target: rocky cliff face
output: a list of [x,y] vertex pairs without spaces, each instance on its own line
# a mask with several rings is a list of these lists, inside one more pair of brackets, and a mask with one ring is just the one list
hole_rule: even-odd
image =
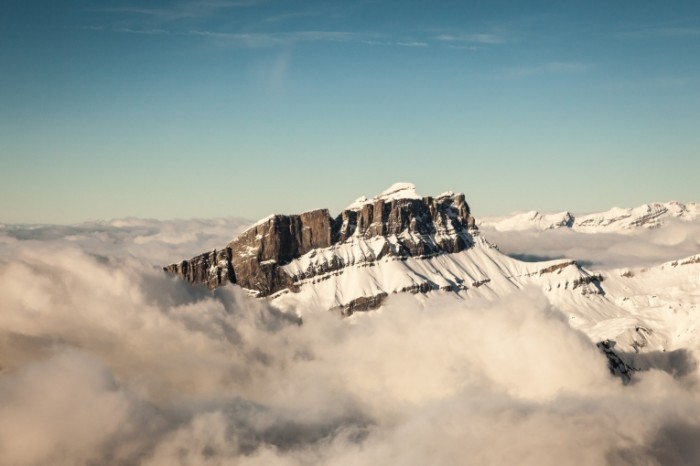
[[212,288],[229,283],[235,283],[236,279],[231,260],[232,256],[232,252],[231,248],[227,247],[222,250],[215,250],[196,256],[189,260],[184,260],[179,263],[169,265],[163,269],[178,275],[190,283],[202,283]]
[[257,223],[220,250],[214,250],[166,267],[166,271],[176,274],[191,283],[205,284],[211,288],[234,282],[243,287],[254,291],[260,296],[266,296],[287,289],[294,291],[297,282],[340,269],[348,265],[345,257],[331,253],[325,255],[322,261],[311,261],[302,273],[290,273],[283,267],[294,260],[315,250],[323,250],[345,244],[378,238],[386,239],[378,251],[369,251],[361,259],[369,264],[386,256],[401,258],[431,256],[446,253],[455,253],[471,247],[473,240],[468,230],[477,228],[464,195],[449,192],[436,197],[419,197],[413,185],[398,183],[373,199],[360,198],[333,219],[325,208],[297,215],[273,215]]

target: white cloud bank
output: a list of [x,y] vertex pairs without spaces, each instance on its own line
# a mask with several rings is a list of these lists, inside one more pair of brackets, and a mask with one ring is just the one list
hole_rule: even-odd
[[0,259],[12,257],[19,247],[28,248],[55,248],[74,247],[93,254],[106,255],[132,256],[148,260],[155,264],[166,264],[194,256],[211,249],[223,247],[253,222],[238,218],[222,218],[160,221],[152,219],[125,218],[108,221],[90,222],[72,225],[0,225]]
[[537,231],[502,232],[486,227],[482,228],[482,234],[497,245],[502,252],[526,260],[543,260],[543,258],[554,258],[565,257],[578,260],[584,265],[604,269],[626,267],[646,267],[700,253],[700,222],[689,222],[669,220],[666,226],[655,229],[645,229],[635,233],[624,234],[618,233],[591,233],[579,232],[566,228]]
[[193,232],[206,223],[154,226],[153,222],[132,221],[97,231],[61,233],[48,229],[32,240],[19,239],[31,233],[15,229],[0,242],[0,459],[10,465],[323,465],[452,465],[456,464],[495,465],[658,465],[691,464],[700,458],[700,393],[695,372],[676,379],[654,370],[638,375],[636,383],[626,386],[608,373],[605,358],[583,335],[573,330],[538,290],[527,290],[497,302],[459,301],[448,295],[423,300],[410,296],[394,296],[383,311],[344,319],[319,309],[303,309],[303,324],[230,286],[211,292],[167,276],[154,264],[171,262],[191,254],[189,248],[201,238]]

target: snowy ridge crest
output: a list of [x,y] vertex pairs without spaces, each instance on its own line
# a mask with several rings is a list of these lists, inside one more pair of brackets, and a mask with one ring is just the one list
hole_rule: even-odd
[[400,182],[394,184],[375,197],[371,198],[367,198],[366,196],[361,196],[346,208],[346,210],[357,210],[368,204],[372,204],[379,200],[388,201],[402,199],[414,199],[419,200],[423,198],[417,193],[415,185],[404,182]]
[[643,229],[658,228],[675,219],[682,221],[700,221],[700,204],[696,203],[685,204],[675,201],[663,203],[652,203],[632,208],[623,208],[615,207],[603,212],[581,215],[574,215],[569,212],[543,213],[535,211],[482,219],[480,223],[481,227],[494,229],[498,231],[520,231],[531,230],[540,231],[552,229],[567,228],[580,232],[593,233],[606,232],[629,233]]

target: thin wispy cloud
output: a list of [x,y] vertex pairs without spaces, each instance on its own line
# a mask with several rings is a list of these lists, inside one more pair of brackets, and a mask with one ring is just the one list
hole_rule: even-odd
[[671,38],[696,38],[700,37],[700,28],[682,27],[657,27],[655,28],[648,28],[632,31],[620,32],[614,36],[618,38],[635,39]]
[[393,45],[393,43],[389,41],[384,40],[366,39],[368,40],[360,40],[359,42],[365,45],[374,46],[389,46]]
[[434,40],[451,43],[463,43],[478,44],[493,45],[508,43],[508,38],[505,34],[499,33],[460,33],[458,34],[440,34],[434,37]]
[[212,0],[210,1],[191,1],[180,3],[168,8],[156,8],[134,7],[130,6],[126,7],[116,7],[99,9],[103,12],[139,16],[143,16],[162,21],[175,21],[179,20],[205,17],[213,14],[220,10],[258,5],[267,0],[254,0],[218,1]]
[[117,28],[113,31],[124,33],[146,35],[170,35],[171,33],[170,31],[163,29],[143,29],[121,28]]
[[151,29],[141,29],[122,27],[109,29],[102,27],[89,27],[88,30],[99,31],[109,31],[119,33],[142,35],[165,35],[198,37],[208,39],[220,46],[255,48],[285,47],[300,43],[332,42],[339,43],[355,43],[369,45],[376,45],[410,47],[427,47],[429,43],[417,41],[396,41],[378,39],[383,36],[379,33],[365,32],[339,31],[307,30],[286,32],[226,32],[195,29],[182,31],[157,28]]
[[353,32],[339,31],[302,31],[270,33],[240,33],[218,32],[202,30],[193,30],[186,33],[188,35],[206,37],[217,40],[221,45],[225,45],[251,47],[266,47],[285,46],[302,42],[360,42],[367,35]]
[[661,76],[657,77],[629,80],[621,80],[610,83],[607,87],[613,89],[633,89],[656,88],[670,88],[687,86],[696,84],[700,81],[698,78],[685,76]]
[[420,41],[401,41],[396,43],[396,45],[404,47],[428,47],[428,43]]
[[447,48],[455,50],[463,50],[474,51],[479,50],[479,46],[466,44],[460,45],[451,44],[447,46]]
[[324,42],[350,42],[372,45],[409,48],[424,48],[441,43],[449,48],[474,50],[478,46],[502,45],[513,40],[506,33],[498,29],[476,32],[454,32],[444,29],[412,36],[395,36],[384,31],[366,32],[349,30],[345,31],[304,26],[298,31],[279,31],[278,24],[316,16],[339,16],[331,6],[299,11],[289,11],[270,14],[259,9],[250,9],[252,17],[242,20],[234,30],[219,30],[211,25],[208,20],[227,13],[223,10],[258,6],[270,0],[220,0],[198,1],[188,0],[166,7],[123,6],[103,8],[96,10],[114,16],[118,22],[90,29],[140,35],[162,35],[207,37],[221,46],[234,46],[256,48],[287,46],[297,43]]
[[566,61],[564,62],[550,62],[534,66],[526,66],[507,69],[505,73],[506,77],[511,78],[521,78],[546,74],[572,74],[586,71],[592,68],[592,64],[575,61]]
[[267,23],[276,23],[294,20],[296,19],[317,16],[325,14],[324,12],[317,10],[311,10],[309,11],[289,12],[267,17],[262,20],[262,22]]

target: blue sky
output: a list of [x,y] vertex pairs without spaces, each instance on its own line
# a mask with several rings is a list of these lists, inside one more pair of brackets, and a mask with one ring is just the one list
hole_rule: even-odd
[[373,195],[397,181],[412,181],[424,195],[450,190],[464,191],[477,217],[527,209],[590,211],[664,200],[700,201],[700,2],[617,1],[565,2],[543,1],[340,1],[218,0],[169,2],[10,0],[0,15],[0,222],[63,223],[128,216],[164,218],[183,217],[241,216],[254,219],[275,212],[292,213],[325,206],[336,212],[362,194]]

